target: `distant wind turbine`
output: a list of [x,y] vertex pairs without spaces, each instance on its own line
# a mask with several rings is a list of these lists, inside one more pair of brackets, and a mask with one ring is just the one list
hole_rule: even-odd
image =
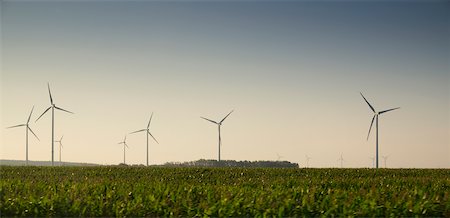
[[123,141],[118,143],[119,144],[123,144],[123,153],[124,151],[123,158],[123,163],[126,164],[125,159],[125,152],[126,148],[129,148],[126,142],[126,134]]
[[13,126],[7,127],[7,129],[12,128],[14,128],[24,126],[26,127],[26,165],[28,165],[28,129],[39,141],[39,138],[37,136],[32,130],[29,126],[29,122],[34,108],[34,106],[33,106],[26,123],[24,124],[17,125]]
[[61,158],[61,151],[63,146],[62,145],[62,140],[64,135],[59,139],[61,140],[55,140],[55,142],[58,142],[60,146],[59,147],[59,159],[60,165],[62,165]]
[[220,122],[217,122],[207,118],[203,117],[201,117],[201,118],[218,125],[218,131],[219,135],[218,142],[218,161],[220,162],[221,158],[220,160],[221,144],[221,126],[224,121],[234,110],[233,110],[227,114]]
[[281,161],[279,160],[285,157],[282,156],[277,153],[276,152],[277,157],[277,161]]
[[305,155],[306,159],[306,168],[309,168],[309,160],[312,158],[307,155]]
[[148,161],[149,163],[148,159],[149,155],[148,156],[149,152],[148,154],[149,151],[148,146],[148,135],[150,135],[155,141],[155,142],[159,144],[159,143],[151,133],[150,134],[149,127],[152,119],[153,113],[152,113],[150,118],[146,129],[143,129],[132,132],[129,134],[135,134],[133,133],[141,132],[145,131],[146,133],[147,141],[146,139],[147,151],[147,157],[146,164],[148,167]]
[[36,120],[36,122],[48,111],[51,109],[52,113],[52,150],[51,152],[52,166],[54,166],[54,129],[54,113],[55,109],[69,113],[73,114],[73,112],[66,110],[56,106],[53,102],[53,101],[50,89],[49,82],[48,84],[48,90],[50,99],[50,103],[51,103],[50,107],[45,110]]
[[389,157],[389,155],[385,155],[387,156],[382,156],[382,157],[384,160],[384,167],[387,168],[387,163],[386,165],[387,160]]
[[378,141],[379,143],[378,136],[378,118],[381,114],[394,110],[401,108],[399,107],[398,107],[390,109],[377,112],[374,108],[367,100],[363,95],[364,94],[360,93],[363,98],[370,108],[373,111],[374,115],[372,119],[371,123],[367,137],[367,141],[368,140],[373,123],[376,118],[376,167],[377,169],[379,165],[378,150]]
[[344,161],[342,153],[340,157],[338,160],[339,162],[340,160],[340,167],[343,168],[343,163]]

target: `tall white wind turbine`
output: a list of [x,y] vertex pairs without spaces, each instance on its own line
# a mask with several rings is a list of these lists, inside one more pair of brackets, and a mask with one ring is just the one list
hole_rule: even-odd
[[56,106],[53,101],[50,89],[49,82],[48,85],[48,89],[50,100],[51,105],[36,119],[36,122],[48,111],[51,109],[52,113],[52,149],[51,154],[52,166],[54,166],[54,129],[54,113],[55,109],[69,113],[73,114],[73,112],[66,110]]
[[224,121],[234,110],[233,110],[227,114],[220,122],[217,122],[207,118],[203,117],[200,117],[203,119],[213,123],[217,125],[218,125],[218,135],[219,133],[218,138],[218,161],[220,162],[221,158],[220,160],[221,138],[221,126]]
[[141,132],[145,131],[146,133],[146,137],[147,155],[146,164],[148,167],[149,160],[149,156],[148,141],[149,141],[148,138],[149,134],[155,141],[155,142],[159,144],[159,143],[151,133],[150,134],[149,127],[152,119],[153,113],[152,113],[150,118],[146,129],[143,129],[132,132],[129,134],[135,134],[133,133]]
[[62,165],[61,158],[61,156],[62,146],[63,148],[62,144],[62,140],[64,135],[61,135],[63,136],[59,139],[61,140],[56,140],[54,141],[59,143],[59,159],[60,165]]
[[378,118],[381,114],[394,110],[401,108],[399,107],[398,107],[386,110],[380,111],[377,112],[374,108],[367,100],[363,95],[364,94],[360,93],[363,98],[373,112],[374,113],[369,130],[367,137],[367,141],[369,138],[370,132],[374,122],[375,119],[376,121],[376,167],[377,169],[379,165],[378,144],[379,146],[378,131]]
[[26,127],[26,165],[28,165],[28,129],[39,141],[39,138],[37,136],[32,130],[29,126],[29,122],[34,108],[34,105],[29,115],[27,122],[25,124],[21,124],[13,126],[7,127],[7,129],[12,128],[14,128],[24,126]]
[[119,144],[123,144],[123,153],[124,151],[123,158],[123,163],[126,164],[125,157],[125,152],[126,148],[129,148],[126,142],[126,134],[123,141],[118,143]]

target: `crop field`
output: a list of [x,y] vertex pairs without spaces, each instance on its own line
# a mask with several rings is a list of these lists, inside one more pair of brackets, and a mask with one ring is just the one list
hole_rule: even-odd
[[235,217],[250,216],[393,216],[439,216],[450,217],[450,170],[446,169],[434,170],[420,169],[293,169],[233,168],[190,168],[134,167],[17,167],[2,166],[0,172],[0,216],[180,216],[231,216]]

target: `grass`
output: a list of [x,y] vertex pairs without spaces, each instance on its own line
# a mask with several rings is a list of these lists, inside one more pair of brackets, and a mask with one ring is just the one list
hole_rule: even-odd
[[234,168],[172,168],[150,167],[17,167],[1,166],[0,171],[0,216],[191,216],[281,216],[415,216],[442,216],[450,217],[450,170],[446,169],[435,170],[427,169],[292,169]]

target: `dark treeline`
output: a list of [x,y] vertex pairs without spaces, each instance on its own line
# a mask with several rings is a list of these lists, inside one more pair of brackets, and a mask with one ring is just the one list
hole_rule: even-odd
[[216,160],[211,160],[199,159],[201,160],[180,163],[178,162],[171,162],[164,164],[164,166],[183,167],[245,167],[260,168],[258,167],[265,168],[297,168],[300,166],[296,163],[292,163],[287,161],[247,161],[225,160],[221,160],[220,162]]
[[[157,166],[161,167],[236,167],[259,168],[297,168],[300,166],[296,163],[292,163],[287,161],[246,161],[226,160],[222,160],[219,162],[216,160],[210,160],[200,159],[200,160],[185,162],[172,162],[166,163],[162,165],[151,165],[157,168]],[[8,165],[13,166],[25,166],[26,162],[22,160],[0,160],[0,166],[4,166]],[[85,163],[65,162],[60,163],[55,161],[55,166],[102,166],[98,164]],[[51,161],[29,161],[29,166],[51,166]],[[130,165],[121,163],[117,166],[125,166],[142,167],[146,166],[142,164],[132,164]]]

